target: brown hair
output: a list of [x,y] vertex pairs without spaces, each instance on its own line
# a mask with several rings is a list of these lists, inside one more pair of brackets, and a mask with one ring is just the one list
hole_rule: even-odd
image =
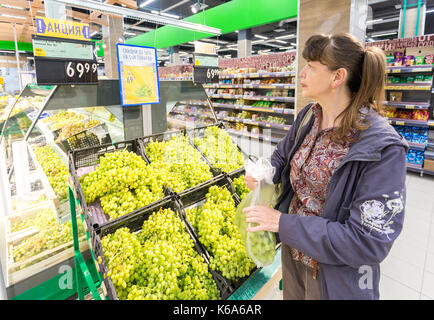
[[332,71],[342,68],[346,69],[348,74],[346,80],[346,84],[351,94],[351,99],[349,104],[341,114],[337,118],[341,118],[341,122],[339,127],[333,131],[332,139],[335,141],[356,141],[348,137],[351,129],[364,130],[370,128],[370,123],[361,117],[360,110],[363,106],[370,107],[381,115],[383,114],[382,108],[382,104],[385,94],[384,90],[386,73],[386,61],[384,52],[380,48],[372,47],[365,49],[361,43],[352,35],[345,33],[330,35],[316,35],[312,36],[306,41],[302,56],[308,61],[318,61],[325,65]]

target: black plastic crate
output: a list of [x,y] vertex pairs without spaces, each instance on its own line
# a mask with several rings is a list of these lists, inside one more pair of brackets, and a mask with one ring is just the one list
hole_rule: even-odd
[[[79,178],[85,174],[94,171],[99,161],[100,157],[108,153],[114,152],[125,149],[137,153],[147,164],[148,162],[143,157],[138,144],[137,140],[130,140],[112,144],[108,144],[82,149],[74,150],[68,153],[69,161],[69,168],[76,193],[78,199],[88,226],[92,230],[96,231],[104,226],[113,224],[122,219],[127,218],[143,209],[142,207],[125,215],[112,220],[109,220],[108,216],[104,213],[99,202],[99,198],[91,204],[86,203],[83,191],[79,182]],[[154,203],[159,203],[160,201],[169,199],[172,193],[168,188],[163,187],[164,197]],[[152,206],[152,203],[145,207],[146,208]]]
[[[217,125],[215,124],[203,126],[191,129],[187,129],[187,134],[189,138],[190,142],[195,148],[195,149],[199,151],[206,160],[209,165],[223,173],[225,173],[231,176],[235,175],[239,172],[244,170],[244,167],[238,168],[230,172],[224,172],[221,168],[217,168],[211,161],[200,149],[194,142],[194,138],[203,138],[205,134],[205,130],[210,127],[215,126],[221,129],[225,130],[225,125],[220,121]],[[256,157],[249,155],[240,148],[236,142],[231,139],[234,144],[237,148],[240,153],[243,154],[245,160],[249,159],[253,161],[256,160]]]
[[[105,123],[103,123],[86,129],[58,142],[59,147],[66,153],[75,149],[80,149],[112,143],[112,140]],[[55,140],[57,139],[60,133],[61,129],[59,129],[52,132]]]
[[[120,228],[126,227],[132,232],[136,232],[140,231],[144,223],[153,213],[158,211],[161,209],[171,209],[176,212],[185,225],[185,229],[193,241],[195,249],[204,260],[204,262],[208,265],[208,269],[217,285],[221,295],[221,298],[224,299],[234,292],[232,291],[228,282],[216,272],[210,269],[209,265],[209,261],[204,251],[197,241],[194,235],[191,231],[191,226],[188,221],[185,220],[181,213],[181,209],[179,203],[173,197],[171,198],[157,203],[136,213],[128,219],[122,219],[110,225],[104,226],[96,233],[95,240],[93,245],[96,262],[99,267],[99,271],[102,276],[107,292],[108,299],[119,300],[113,284],[109,276],[106,276],[108,272],[108,268],[105,262],[103,250],[101,241],[103,237],[114,232]],[[101,256],[101,263],[97,260]]]
[[[221,177],[217,177],[208,182],[207,184],[203,185],[199,188],[195,188],[187,192],[179,193],[177,199],[179,201],[181,208],[181,212],[188,224],[197,240],[198,244],[201,246],[207,257],[207,259],[210,259],[211,255],[199,239],[199,237],[196,231],[188,221],[187,216],[185,210],[196,205],[204,205],[206,198],[206,194],[208,193],[210,186],[218,186],[220,187],[225,186],[231,193],[235,203],[235,208],[239,205],[241,201],[235,191],[231,181],[226,175]],[[219,271],[215,271],[226,281],[230,284],[230,289],[224,299],[226,299],[237,289],[249,278],[251,274],[257,270],[257,267],[253,267],[251,271],[249,276],[245,276],[237,281],[232,281],[225,278]]]
[[[151,142],[160,142],[167,141],[171,140],[173,136],[181,136],[186,135],[185,130],[179,130],[175,131],[170,131],[163,133],[151,135],[149,136],[141,137],[137,139],[140,146],[141,152],[143,157],[150,163],[152,162],[146,154],[146,146]],[[214,178],[215,177],[222,176],[223,172],[218,169],[213,167],[209,162],[197,148],[191,142],[188,136],[186,136],[188,141],[194,150],[198,151],[198,154],[205,163],[207,163]],[[212,179],[201,183],[195,186],[181,192],[185,192],[201,186],[212,180]],[[175,194],[175,192],[169,188],[170,193]]]

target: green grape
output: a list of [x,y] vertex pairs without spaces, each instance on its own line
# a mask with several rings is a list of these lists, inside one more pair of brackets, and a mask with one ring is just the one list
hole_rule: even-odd
[[68,168],[64,164],[60,158],[55,152],[50,145],[46,145],[41,147],[35,147],[34,151],[37,159],[47,177],[48,180],[54,191],[56,195],[62,199],[67,198],[68,188],[68,183],[67,181],[69,174]]
[[119,298],[131,300],[196,299],[219,299],[220,295],[217,286],[208,270],[208,267],[201,256],[195,251],[193,241],[185,230],[184,225],[176,213],[169,209],[161,209],[155,212],[144,222],[141,230],[137,233],[132,233],[126,228],[119,228],[114,234],[109,234],[102,238],[102,244],[105,260],[109,270],[107,275],[111,278]]
[[[48,208],[41,211],[35,218],[31,219],[34,228],[40,230],[37,234],[25,239],[16,245],[13,246],[12,254],[15,262],[23,261],[44,251],[54,248],[63,244],[69,243],[72,247],[72,229],[71,220],[62,224],[59,224],[52,210]],[[85,234],[84,228],[81,219],[77,219],[78,233],[80,237]],[[21,268],[24,268],[39,261],[40,260],[35,260],[30,263],[22,265]],[[47,258],[44,255],[42,259]]]
[[230,172],[244,166],[244,157],[232,140],[227,132],[215,126],[212,126],[205,129],[204,138],[195,138],[194,142],[205,156],[209,159],[213,166],[221,169],[226,172]]
[[250,191],[245,182],[245,176],[243,175],[241,176],[233,179],[233,183],[235,188],[236,193],[237,193],[241,200],[243,200],[245,197]]
[[251,270],[254,266],[254,262],[249,258],[239,232],[234,223],[235,215],[235,204],[230,192],[225,187],[211,186],[206,196],[206,201],[202,207],[191,208],[186,210],[187,217],[190,222],[197,233],[201,242],[211,254],[211,269],[220,271],[223,276],[231,280],[237,280],[245,276],[249,275]]
[[142,158],[133,152],[122,150],[106,154],[99,159],[99,165],[96,170],[86,175],[82,176],[79,180],[87,203],[92,203],[98,198],[100,199],[102,208],[105,214],[109,215],[110,220],[114,219],[146,206],[164,197],[163,184],[161,174],[158,167],[147,165]]
[[187,136],[174,136],[168,141],[152,141],[147,144],[145,151],[151,162],[151,165],[162,173],[158,176],[162,179],[163,184],[176,192],[180,192],[197,185],[212,178],[213,176],[207,163],[202,159],[200,154],[188,141]]

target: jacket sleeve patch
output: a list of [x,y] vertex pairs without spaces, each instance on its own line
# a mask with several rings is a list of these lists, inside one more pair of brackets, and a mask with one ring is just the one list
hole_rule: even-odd
[[362,226],[366,228],[370,233],[374,230],[381,234],[385,235],[389,238],[388,234],[392,234],[396,231],[393,228],[393,218],[398,214],[403,211],[404,207],[402,194],[401,196],[399,192],[394,192],[394,196],[399,196],[396,198],[392,198],[385,194],[383,194],[384,201],[374,200],[369,200],[364,202],[360,205],[361,219]]

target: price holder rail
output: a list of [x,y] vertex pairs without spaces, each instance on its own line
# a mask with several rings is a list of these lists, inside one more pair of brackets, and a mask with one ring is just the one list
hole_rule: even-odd
[[98,63],[96,59],[95,43],[89,41],[65,39],[40,36],[33,35],[33,40],[36,75],[38,85],[73,84],[93,84],[98,83]]

